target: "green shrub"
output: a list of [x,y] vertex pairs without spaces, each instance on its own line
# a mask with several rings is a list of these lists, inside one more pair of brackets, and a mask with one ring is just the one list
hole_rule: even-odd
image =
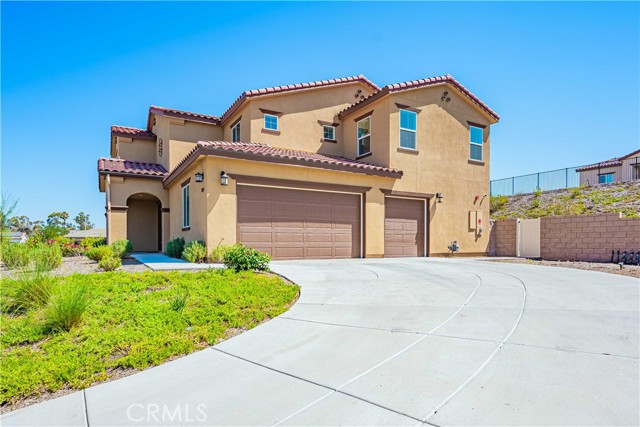
[[26,244],[14,243],[9,242],[2,245],[2,260],[6,267],[9,269],[23,268],[29,265],[31,261],[31,249]]
[[133,252],[133,246],[130,241],[125,239],[121,240],[114,241],[110,246],[114,255],[120,258],[124,258]]
[[543,191],[542,190],[541,188],[537,187],[536,188],[534,191],[534,195],[535,197],[539,197],[541,196]]
[[87,249],[87,250],[95,247],[102,246],[106,245],[106,238],[102,237],[85,237],[80,243],[80,245]]
[[45,306],[50,300],[54,286],[54,280],[46,270],[36,270],[32,271],[24,271],[16,282],[16,287],[14,299],[14,307],[20,310],[27,310],[34,308]]
[[176,293],[175,297],[171,300],[170,305],[171,309],[181,313],[184,309],[186,305],[188,298],[188,292],[186,288],[182,287],[176,287]]
[[182,258],[183,250],[184,252],[185,242],[184,238],[180,237],[181,238],[176,238],[172,240],[167,243],[166,251],[166,255],[170,257],[177,258]]
[[98,263],[99,267],[104,271],[113,271],[120,267],[122,264],[121,258],[113,256],[106,256],[101,259]]
[[499,211],[505,206],[509,199],[509,197],[507,196],[500,195],[498,196],[490,196],[490,212],[493,213]]
[[207,253],[206,247],[204,241],[192,241],[187,243],[182,254],[183,258],[188,261],[194,263],[198,263],[202,262],[206,259]]
[[531,203],[531,207],[534,208],[539,208],[541,203],[540,199],[538,198],[532,198]]
[[224,263],[227,268],[233,269],[237,272],[243,270],[253,270],[268,271],[269,269],[268,265],[271,259],[269,255],[239,243],[231,247],[224,255]]
[[109,246],[98,246],[90,249],[84,254],[91,259],[98,262],[106,257],[114,257],[113,249]]
[[90,298],[88,288],[85,284],[75,283],[73,284],[60,287],[52,296],[51,300],[45,311],[45,320],[47,328],[54,331],[68,331],[81,322],[82,318],[90,303]]
[[231,246],[223,244],[219,244],[216,248],[214,248],[209,256],[209,262],[217,263],[222,262],[223,262],[225,253],[231,248]]

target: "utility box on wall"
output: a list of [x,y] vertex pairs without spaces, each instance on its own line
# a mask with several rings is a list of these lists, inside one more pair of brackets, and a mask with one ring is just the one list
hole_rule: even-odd
[[475,230],[477,231],[484,227],[483,214],[481,211],[470,211],[469,214],[469,229],[471,230]]

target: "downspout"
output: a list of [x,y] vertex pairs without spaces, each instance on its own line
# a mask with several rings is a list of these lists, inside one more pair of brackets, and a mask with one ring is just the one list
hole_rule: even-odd
[[107,231],[106,235],[107,239],[107,244],[111,244],[110,240],[111,235],[110,237],[111,209],[111,203],[110,182],[111,184],[110,178],[110,174],[106,174],[106,190],[107,212],[107,220],[106,225]]

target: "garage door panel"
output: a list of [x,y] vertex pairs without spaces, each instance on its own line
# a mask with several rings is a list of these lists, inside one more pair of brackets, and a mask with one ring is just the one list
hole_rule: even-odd
[[268,252],[275,259],[316,258],[341,258],[356,257],[360,255],[360,199],[358,195],[298,190],[266,188],[239,185],[237,193],[238,201],[238,231],[239,240],[251,247]]
[[425,204],[423,200],[413,199],[403,199],[388,197],[385,200],[385,257],[412,257],[424,255],[425,229],[424,225],[425,211]]

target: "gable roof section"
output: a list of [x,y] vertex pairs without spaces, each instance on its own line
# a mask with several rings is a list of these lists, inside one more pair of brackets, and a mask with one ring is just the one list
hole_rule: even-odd
[[403,173],[401,170],[383,167],[364,162],[349,159],[341,157],[273,147],[265,144],[244,142],[212,141],[199,141],[196,146],[173,170],[164,180],[164,186],[168,185],[174,180],[198,158],[202,155],[207,155],[257,161],[302,166],[316,168],[397,178],[401,177]]
[[288,92],[311,89],[359,82],[369,87],[376,92],[381,89],[362,74],[361,74],[359,75],[333,79],[302,83],[251,90],[243,92],[221,116],[220,121],[223,122],[227,119],[248,99],[266,95],[270,95]]
[[501,117],[450,75],[446,75],[387,85],[381,89],[367,97],[353,104],[340,112],[338,116],[342,119],[346,116],[383,97],[388,94],[408,90],[437,85],[449,84],[459,91],[461,94],[467,98],[478,108],[497,122]]
[[134,161],[121,159],[105,158],[98,158],[98,171],[99,175],[105,175],[107,174],[119,176],[136,176],[152,178],[164,178],[168,173],[166,169],[160,164]]
[[611,159],[604,161],[576,168],[576,171],[579,172],[597,169],[611,167],[620,166],[623,164],[622,160],[632,157],[640,155],[640,150],[636,150],[626,155],[619,157],[615,157]]
[[151,122],[151,115],[154,114],[162,116],[172,117],[197,122],[218,125],[220,124],[220,118],[216,116],[190,112],[158,106],[150,106],[148,115],[147,128],[150,131],[152,127]]
[[131,138],[141,139],[156,140],[156,135],[144,129],[113,125],[111,128],[111,135]]

